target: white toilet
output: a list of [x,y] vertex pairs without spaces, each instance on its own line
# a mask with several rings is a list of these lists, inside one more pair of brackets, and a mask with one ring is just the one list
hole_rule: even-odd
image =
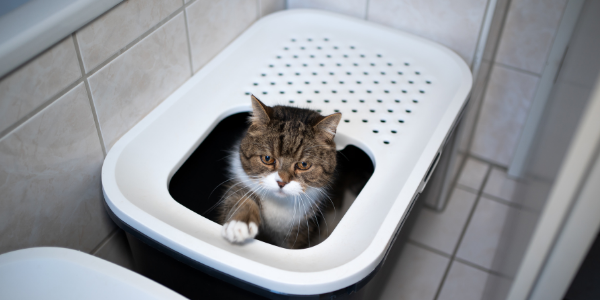
[[186,298],[145,277],[117,265],[85,253],[70,249],[50,247],[43,247],[18,250],[0,255],[0,299],[115,299],[170,299],[177,300]]

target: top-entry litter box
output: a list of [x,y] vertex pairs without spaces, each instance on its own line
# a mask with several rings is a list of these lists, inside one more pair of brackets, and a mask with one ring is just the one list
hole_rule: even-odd
[[[115,221],[132,236],[179,261],[264,296],[304,296],[353,292],[352,286],[368,278],[384,259],[415,199],[423,189],[467,101],[472,82],[470,70],[459,56],[442,46],[419,37],[362,20],[320,11],[290,10],[265,17],[254,24],[119,140],[108,153],[102,169],[102,181],[107,209]],[[314,246],[299,250],[289,250],[255,240],[242,245],[231,244],[221,237],[221,226],[172,196],[178,193],[169,189],[173,177],[211,133],[230,120],[251,110],[250,94],[256,96],[267,105],[286,104],[318,110],[324,115],[341,111],[342,117],[335,139],[337,147],[366,157],[374,169],[370,178],[326,239]],[[221,134],[219,139],[236,139],[235,130],[230,135]],[[209,175],[219,170],[205,167],[201,172]],[[198,195],[198,202],[206,201],[206,191]]]

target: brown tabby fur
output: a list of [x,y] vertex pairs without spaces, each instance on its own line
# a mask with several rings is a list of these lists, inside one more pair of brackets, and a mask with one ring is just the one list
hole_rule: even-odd
[[[288,183],[296,180],[305,191],[310,187],[320,188],[325,191],[332,181],[336,165],[336,146],[333,140],[336,128],[342,116],[338,113],[325,117],[313,110],[282,106],[268,107],[252,95],[253,114],[249,128],[239,147],[239,158],[244,172],[251,178],[262,178],[277,171],[282,181]],[[238,179],[234,179],[228,185],[219,211],[221,225],[233,220],[247,223],[254,222],[259,226],[257,239],[286,248],[303,248],[308,246],[310,237],[315,235],[317,228],[315,222],[320,217],[319,213],[328,199],[324,191],[314,206],[301,219],[288,229],[286,235],[281,235],[281,228],[272,228],[272,224],[268,224],[262,219],[263,209],[262,197],[266,195],[264,191],[253,191]],[[272,165],[263,164],[261,157],[265,155],[273,157],[277,162]],[[311,167],[307,170],[297,169],[296,164],[303,161],[311,163]]]

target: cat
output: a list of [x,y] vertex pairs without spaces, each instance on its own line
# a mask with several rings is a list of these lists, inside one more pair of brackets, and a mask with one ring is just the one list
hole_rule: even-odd
[[285,248],[297,249],[309,246],[311,233],[313,237],[319,217],[323,216],[323,210],[329,200],[328,189],[332,183],[336,167],[336,146],[333,140],[342,115],[338,112],[324,117],[314,110],[285,106],[267,106],[251,94],[252,114],[249,120],[250,126],[231,157],[228,170],[233,178],[228,184],[219,207],[219,223],[223,225],[222,236],[231,243],[243,243],[254,238]]

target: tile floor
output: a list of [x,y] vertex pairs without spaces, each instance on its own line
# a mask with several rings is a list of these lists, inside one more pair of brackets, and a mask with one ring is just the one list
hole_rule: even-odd
[[494,255],[500,239],[507,215],[513,210],[521,208],[510,200],[515,188],[515,182],[508,178],[504,169],[473,157],[467,157],[446,207],[440,212],[424,207],[420,212],[398,259],[390,262],[395,265],[390,272],[379,298],[381,300],[395,299],[442,300],[452,299],[477,300],[490,297],[483,295],[490,283],[504,282],[500,291],[494,286],[494,298],[502,300],[510,285],[510,280],[502,277],[492,266]]

